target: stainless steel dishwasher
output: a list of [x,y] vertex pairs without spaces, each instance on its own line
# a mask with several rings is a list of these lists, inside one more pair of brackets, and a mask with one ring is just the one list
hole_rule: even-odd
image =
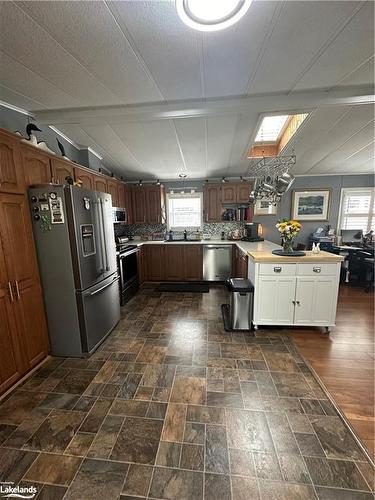
[[225,281],[231,276],[232,258],[232,244],[227,244],[223,245],[217,244],[207,244],[203,246],[203,280],[208,281]]

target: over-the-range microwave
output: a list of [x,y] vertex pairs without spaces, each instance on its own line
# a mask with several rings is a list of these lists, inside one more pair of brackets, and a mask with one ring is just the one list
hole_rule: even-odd
[[128,220],[127,216],[127,212],[125,208],[123,208],[113,207],[113,222],[116,223],[127,224]]

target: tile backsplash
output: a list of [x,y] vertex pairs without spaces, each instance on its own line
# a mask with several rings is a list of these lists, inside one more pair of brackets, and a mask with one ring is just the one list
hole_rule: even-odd
[[[138,236],[151,236],[152,233],[166,233],[167,229],[167,224],[148,224],[126,225],[114,224],[115,236],[127,236],[131,237]],[[214,223],[203,223],[203,233],[211,236],[216,235],[220,235],[223,230],[227,238],[231,231],[244,229],[245,223],[234,221],[236,222]]]

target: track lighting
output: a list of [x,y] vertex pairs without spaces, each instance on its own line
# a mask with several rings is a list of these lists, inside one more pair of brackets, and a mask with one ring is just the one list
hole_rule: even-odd
[[188,176],[186,175],[188,174],[182,173],[180,175],[179,173],[179,178],[184,179]]
[[138,183],[139,186],[142,186],[143,185],[143,181],[141,178]]
[[160,180],[158,179],[157,179],[155,184],[156,186],[160,186],[161,184]]
[[220,182],[225,183],[227,182],[227,181],[225,177],[222,177],[222,181]]

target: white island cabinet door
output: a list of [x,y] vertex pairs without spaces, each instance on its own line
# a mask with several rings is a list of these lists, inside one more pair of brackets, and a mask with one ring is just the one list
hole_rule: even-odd
[[297,277],[296,297],[295,318],[294,324],[307,325],[315,325],[328,326],[333,325],[335,321],[337,288],[336,277],[330,276],[321,276],[319,277]]
[[257,306],[255,324],[292,324],[294,317],[295,283],[295,277],[276,277],[260,276],[258,280],[257,301]]

